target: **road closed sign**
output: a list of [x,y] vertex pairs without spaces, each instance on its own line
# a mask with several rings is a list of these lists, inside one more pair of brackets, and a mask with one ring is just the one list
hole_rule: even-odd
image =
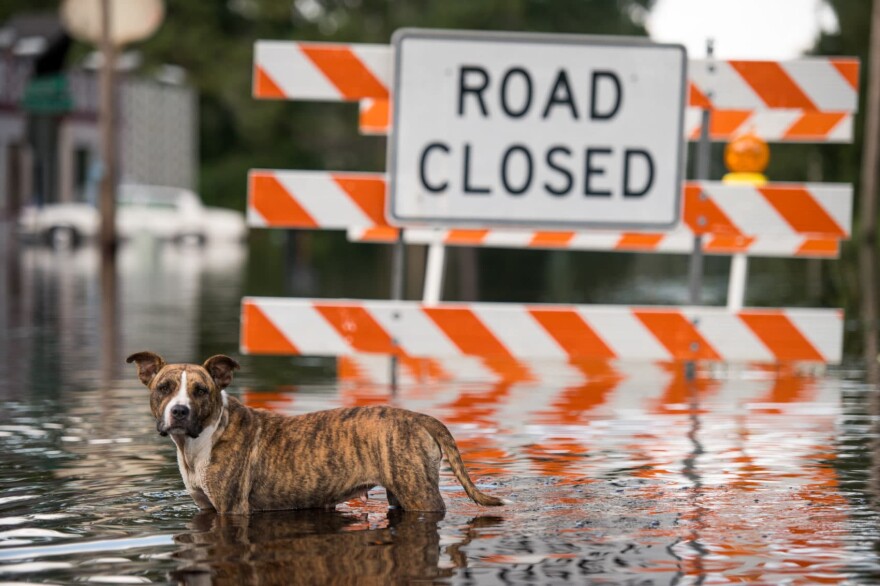
[[682,46],[647,43],[638,39],[402,29],[393,36],[396,64],[393,97],[393,130],[389,139],[389,216],[397,225],[493,226],[664,229],[678,222],[684,154],[683,123],[686,92],[686,52]]

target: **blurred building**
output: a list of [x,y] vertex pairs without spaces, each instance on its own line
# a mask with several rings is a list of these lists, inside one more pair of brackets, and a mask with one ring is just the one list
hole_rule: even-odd
[[[100,173],[99,134],[97,123],[98,97],[98,54],[92,54],[77,65],[70,66],[68,56],[71,43],[56,14],[24,14],[0,24],[0,219],[14,217],[23,204],[95,200]],[[140,62],[136,52],[120,55],[117,81],[119,170],[120,181],[195,188],[198,161],[197,100],[194,90],[185,84],[185,75],[174,68],[165,68],[160,77],[147,78],[133,74]]]

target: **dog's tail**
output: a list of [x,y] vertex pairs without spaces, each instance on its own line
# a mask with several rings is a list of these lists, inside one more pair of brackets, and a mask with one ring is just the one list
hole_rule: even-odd
[[485,506],[501,506],[505,504],[502,499],[488,495],[479,491],[472,481],[469,476],[454,438],[443,423],[432,417],[420,413],[420,423],[431,435],[437,442],[448,461],[456,477],[469,497],[478,504]]

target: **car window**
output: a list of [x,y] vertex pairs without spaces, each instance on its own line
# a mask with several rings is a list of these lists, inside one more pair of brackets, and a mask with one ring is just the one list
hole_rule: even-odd
[[117,202],[119,207],[136,207],[156,209],[177,209],[176,203],[170,202],[165,202],[145,200],[126,200],[122,199]]
[[138,207],[152,209],[163,209],[174,210],[179,208],[181,204],[181,190],[173,188],[153,186],[122,185],[120,188],[117,198],[119,207]]

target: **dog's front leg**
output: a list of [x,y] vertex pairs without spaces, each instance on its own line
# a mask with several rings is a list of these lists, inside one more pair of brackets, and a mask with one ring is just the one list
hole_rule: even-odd
[[202,489],[196,488],[189,493],[201,511],[214,511],[215,509],[214,505],[211,501],[207,495]]
[[251,513],[248,496],[250,490],[242,490],[238,491],[220,491],[217,498],[211,500],[217,512],[221,514],[246,515]]
[[218,513],[222,514],[237,515],[248,515],[251,513],[248,501],[246,500],[242,501],[239,501],[232,503],[225,504],[218,509]]
[[206,492],[217,512],[221,514],[249,514],[251,510],[249,500],[252,485],[250,470],[243,461],[233,466],[221,466],[222,459],[218,458],[217,464],[212,464],[206,476],[207,483]]

